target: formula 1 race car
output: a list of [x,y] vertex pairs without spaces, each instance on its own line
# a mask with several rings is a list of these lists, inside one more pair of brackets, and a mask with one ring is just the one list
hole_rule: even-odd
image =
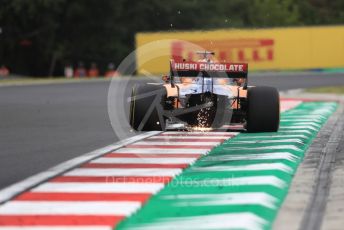
[[[205,51],[203,59],[197,62],[170,60],[170,74],[163,77],[164,84],[150,83],[139,85],[135,85],[132,90],[129,119],[130,124],[133,129],[139,131],[165,130],[171,127],[180,127],[219,128],[225,125],[233,125],[242,124],[242,127],[248,132],[275,132],[278,130],[280,117],[279,94],[274,87],[260,86],[255,87],[247,85],[248,73],[248,64],[242,63],[225,63],[213,62],[208,56],[214,52]],[[176,126],[177,123],[182,126]]]

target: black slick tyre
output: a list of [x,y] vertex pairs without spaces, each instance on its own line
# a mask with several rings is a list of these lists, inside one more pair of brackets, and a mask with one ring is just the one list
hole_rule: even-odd
[[164,86],[160,85],[148,84],[142,85],[135,85],[132,89],[130,106],[129,121],[132,128],[137,131],[160,131],[165,130],[165,119],[163,116],[163,106],[164,98],[166,98],[166,90]]
[[247,117],[246,122],[247,120],[246,128],[247,132],[277,132],[279,127],[280,117],[280,106],[279,93],[275,88],[262,86],[263,87],[253,87],[248,89],[247,102],[248,103],[247,108]]

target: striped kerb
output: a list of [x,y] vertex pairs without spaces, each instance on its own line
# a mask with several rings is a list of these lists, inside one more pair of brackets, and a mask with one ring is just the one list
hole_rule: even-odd
[[111,229],[121,221],[135,212],[153,195],[159,191],[177,175],[203,155],[208,153],[211,149],[238,133],[222,132],[211,133],[197,132],[192,133],[184,132],[166,132],[159,135],[148,138],[129,145],[102,156],[37,186],[6,203],[0,207],[0,229]]
[[53,229],[94,230],[119,228],[126,229],[263,229],[269,228],[285,196],[292,177],[308,146],[325,121],[336,108],[336,103],[329,103],[292,101],[288,100],[285,104],[282,100],[282,115],[280,131],[276,133],[251,134],[232,132],[165,132],[139,141],[106,154],[26,191],[0,207],[0,229]]
[[286,195],[293,176],[308,147],[322,126],[337,107],[337,103],[313,102],[302,103],[289,100],[284,105],[279,132],[275,133],[242,133],[216,147],[209,153],[201,157],[193,164],[177,176],[158,193],[154,196],[137,212],[126,219],[117,226],[118,229],[154,229],[158,230],[173,229],[183,230],[198,229],[270,229],[278,211]]

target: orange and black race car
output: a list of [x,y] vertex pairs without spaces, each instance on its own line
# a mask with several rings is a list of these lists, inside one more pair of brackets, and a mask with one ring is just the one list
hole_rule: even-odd
[[129,120],[132,128],[139,131],[164,130],[174,127],[184,127],[218,128],[224,125],[242,124],[247,132],[276,132],[278,129],[280,116],[279,95],[277,90],[273,87],[261,86],[254,87],[248,85],[248,65],[245,63],[225,63],[215,62],[208,58],[213,52],[204,52],[204,58],[197,62],[181,61],[170,60],[170,71],[169,75],[163,77],[164,83],[160,84],[154,83],[149,83],[142,85],[135,85],[132,90]]

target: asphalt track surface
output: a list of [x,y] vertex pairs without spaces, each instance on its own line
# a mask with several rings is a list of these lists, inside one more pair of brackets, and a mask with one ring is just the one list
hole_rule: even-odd
[[[107,99],[110,82],[82,82],[79,83],[0,87],[0,189],[40,172],[69,159],[82,155],[82,154],[118,141],[118,139],[113,130],[108,116]],[[344,85],[344,74],[291,74],[274,74],[268,73],[251,76],[250,85],[267,85],[276,87],[280,90],[326,86]],[[128,85],[128,90],[133,83],[147,81],[141,78],[140,80],[133,80]]]

